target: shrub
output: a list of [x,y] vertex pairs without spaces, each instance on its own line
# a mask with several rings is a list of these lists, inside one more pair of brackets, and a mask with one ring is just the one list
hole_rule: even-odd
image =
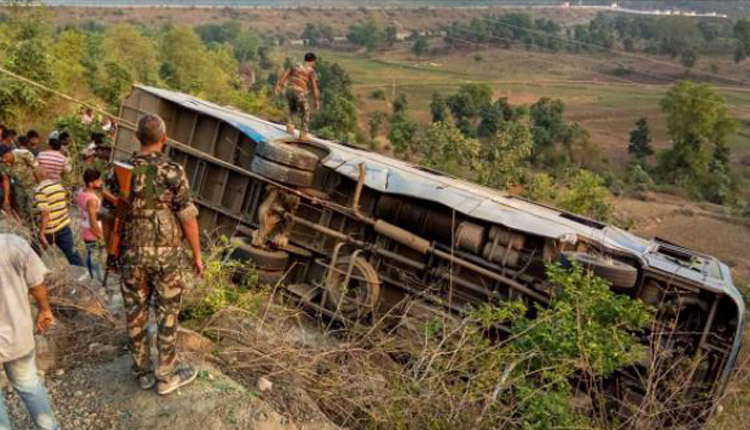
[[559,199],[559,205],[566,210],[602,221],[607,221],[611,218],[612,212],[612,206],[609,200],[610,195],[608,191],[604,186],[604,180],[594,173],[580,168],[569,180],[565,191],[563,191]]
[[386,100],[386,92],[384,89],[380,88],[371,92],[370,97],[371,99],[376,100]]
[[[262,296],[253,291],[258,283],[258,273],[251,264],[225,258],[234,247],[224,235],[208,248],[204,273],[197,286],[189,292],[184,301],[181,318],[198,323],[206,320],[218,312],[228,308],[236,308],[253,314],[260,306]],[[241,281],[235,284],[234,280]]]
[[[385,401],[364,405],[370,418],[364,427],[374,429],[496,429],[541,430],[559,428],[593,428],[595,419],[576,411],[574,399],[575,390],[570,381],[574,375],[584,375],[591,384],[599,383],[619,369],[645,357],[646,351],[636,337],[652,321],[652,315],[642,303],[612,293],[607,282],[578,267],[569,270],[557,265],[547,266],[548,279],[558,289],[547,308],[536,308],[536,319],[526,319],[529,309],[520,301],[483,305],[457,324],[451,324],[444,319],[426,322],[421,339],[411,352],[413,356],[404,371],[394,373],[385,382]],[[501,342],[491,341],[486,334],[498,325],[511,326],[508,340]]]

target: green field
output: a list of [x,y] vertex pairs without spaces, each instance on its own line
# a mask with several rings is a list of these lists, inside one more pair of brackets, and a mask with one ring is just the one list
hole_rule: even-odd
[[[494,48],[438,55],[418,60],[410,53],[407,45],[373,55],[357,52],[319,50],[320,57],[339,63],[351,74],[360,105],[362,125],[366,123],[368,114],[374,111],[389,111],[389,101],[372,100],[369,96],[374,89],[383,88],[388,95],[403,93],[408,97],[411,116],[420,121],[429,121],[429,103],[434,92],[453,93],[462,83],[477,82],[491,84],[497,97],[506,97],[514,104],[531,104],[541,97],[560,98],[566,103],[568,119],[579,122],[591,133],[593,140],[607,157],[616,162],[625,161],[629,133],[638,118],[645,115],[650,119],[656,148],[670,145],[658,103],[673,82],[686,78],[678,63],[671,68],[662,57],[652,64],[613,54],[579,55],[532,52]],[[737,162],[750,155],[750,128],[744,122],[750,119],[750,86],[718,84],[717,88],[724,94],[732,112],[743,124],[739,134],[731,142]],[[732,79],[740,79],[747,71],[747,66],[738,66],[717,58],[727,76]],[[691,77],[701,79],[712,61],[704,60]],[[631,69],[632,73],[626,77],[615,76],[611,70],[622,65]],[[295,59],[303,54],[302,48],[287,48],[282,54]],[[474,58],[477,54],[483,58],[479,61]]]

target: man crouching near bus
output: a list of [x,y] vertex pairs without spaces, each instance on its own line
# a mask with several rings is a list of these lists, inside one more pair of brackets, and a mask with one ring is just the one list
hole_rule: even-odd
[[[187,240],[192,252],[192,266],[199,276],[203,271],[197,219],[198,212],[192,201],[190,188],[183,166],[171,161],[163,151],[167,139],[165,122],[157,115],[146,115],[138,122],[136,136],[141,144],[141,151],[130,158],[128,162],[132,167],[131,190],[127,199],[129,209],[122,222],[120,255],[121,287],[127,319],[127,327],[136,376],[140,387],[146,391],[156,385],[158,394],[165,395],[193,381],[198,374],[191,366],[179,366],[176,341],[185,273],[183,239]],[[155,371],[151,361],[147,331],[149,308],[153,297],[158,330],[157,340],[158,356]],[[118,197],[120,186],[115,175],[110,174],[107,179],[108,192]]]
[[[37,429],[48,430],[55,430],[59,429],[54,416],[46,388],[39,378],[35,360],[34,330],[44,332],[53,325],[54,320],[49,303],[47,289],[44,283],[45,276],[48,272],[44,264],[25,239],[12,234],[0,234],[0,313],[0,359],[11,385],[24,403]],[[10,419],[4,403],[3,395],[0,391],[0,430],[11,430]],[[32,321],[29,294],[35,298],[39,311],[35,323]]]

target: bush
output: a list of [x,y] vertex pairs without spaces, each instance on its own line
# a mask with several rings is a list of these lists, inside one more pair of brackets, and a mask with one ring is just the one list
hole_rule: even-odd
[[[575,388],[570,381],[574,375],[583,375],[592,384],[600,383],[619,368],[632,364],[646,355],[646,348],[639,343],[637,335],[650,324],[652,316],[642,303],[614,294],[605,280],[595,277],[578,266],[568,270],[553,264],[547,268],[548,279],[558,290],[547,308],[536,308],[536,319],[526,319],[529,311],[521,301],[482,305],[462,321],[452,325],[446,320],[433,320],[425,323],[421,338],[410,352],[412,357],[404,371],[394,372],[385,382],[386,393],[379,402],[363,404],[354,395],[350,399],[365,409],[370,418],[364,427],[371,429],[483,429],[540,430],[559,428],[593,428],[595,420],[577,411],[574,400]],[[503,342],[492,341],[486,334],[498,325],[511,326],[509,338]]]
[[371,92],[370,97],[371,99],[376,100],[386,100],[386,92],[384,89],[380,88]]
[[525,186],[523,194],[525,197],[538,202],[548,204],[553,204],[557,201],[559,190],[554,178],[548,174],[544,173],[535,173],[530,176],[529,183]]
[[[181,318],[197,323],[207,320],[219,311],[229,308],[236,308],[251,313],[255,313],[261,304],[261,296],[254,291],[258,283],[258,273],[252,265],[235,260],[227,260],[226,256],[234,247],[224,235],[208,248],[205,266],[205,271],[196,288],[190,290],[184,301]],[[239,283],[232,282],[238,278],[242,278]]]
[[610,220],[613,208],[609,200],[610,194],[604,186],[604,180],[599,176],[592,172],[582,169],[580,169],[572,175],[567,183],[566,190],[561,193],[559,200],[559,204],[562,208],[571,212],[590,217],[602,221],[606,221]]

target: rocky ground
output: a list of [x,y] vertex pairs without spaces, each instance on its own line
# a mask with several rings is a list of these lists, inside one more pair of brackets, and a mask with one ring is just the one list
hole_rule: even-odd
[[[51,298],[57,319],[55,328],[45,335],[37,337],[37,361],[48,388],[56,415],[63,429],[90,430],[105,429],[126,430],[159,429],[244,430],[332,430],[337,428],[321,414],[306,417],[304,421],[290,419],[288,414],[278,412],[264,398],[274,396],[280,387],[274,387],[273,379],[261,376],[242,385],[219,370],[213,342],[195,332],[181,328],[178,339],[182,359],[195,365],[200,371],[197,381],[168,396],[160,396],[153,390],[144,391],[139,389],[130,369],[131,362],[127,352],[121,299],[114,279],[109,282],[111,286],[107,291],[89,281],[79,282],[82,272],[67,267],[54,252],[44,257],[53,274],[49,282]],[[19,398],[8,385],[4,373],[0,371],[0,386],[16,430],[32,429],[32,424]]]

